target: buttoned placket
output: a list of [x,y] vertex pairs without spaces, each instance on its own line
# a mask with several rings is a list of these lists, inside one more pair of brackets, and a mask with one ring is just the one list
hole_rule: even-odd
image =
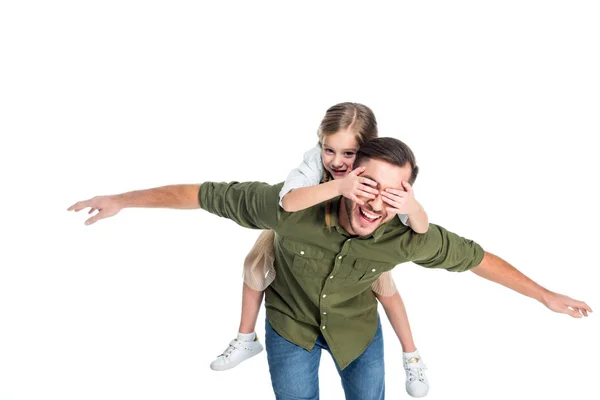
[[330,284],[335,278],[336,275],[340,270],[345,258],[349,251],[352,239],[348,238],[344,243],[340,252],[336,255],[333,269],[331,273],[327,279],[323,287],[321,294],[320,308],[321,320],[321,331],[324,336],[327,328],[328,312],[328,304],[329,302],[327,298],[328,294],[332,294],[329,290]]

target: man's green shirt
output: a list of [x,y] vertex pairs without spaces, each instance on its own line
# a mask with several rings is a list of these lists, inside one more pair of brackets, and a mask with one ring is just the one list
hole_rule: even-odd
[[365,350],[374,336],[378,325],[377,301],[370,285],[384,272],[399,264],[411,261],[426,268],[442,268],[452,271],[464,271],[479,265],[485,252],[477,243],[463,238],[431,223],[426,234],[417,234],[395,218],[381,226],[369,237],[350,236],[338,223],[339,198],[331,200],[331,228],[325,225],[325,203],[294,213],[285,212],[279,205],[279,193],[283,184],[271,185],[257,182],[205,183],[200,187],[199,200],[201,208],[212,213],[232,220],[244,227],[256,229],[271,229],[276,233],[274,246],[276,278],[264,293],[268,320],[274,329],[287,340],[310,351],[320,333],[324,336],[339,367],[344,369]]

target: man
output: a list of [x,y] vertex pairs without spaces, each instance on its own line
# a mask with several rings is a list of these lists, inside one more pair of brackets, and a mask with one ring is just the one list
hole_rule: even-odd
[[365,143],[357,154],[354,167],[366,167],[362,175],[376,181],[379,194],[375,199],[361,198],[364,206],[345,198],[337,199],[294,213],[288,213],[278,206],[281,184],[273,186],[262,183],[205,183],[201,185],[177,185],[94,198],[74,204],[68,209],[77,211],[89,207],[100,212],[88,220],[86,224],[114,215],[125,207],[201,208],[250,228],[275,230],[276,279],[266,290],[265,303],[267,309],[266,347],[273,388],[278,399],[318,399],[318,371],[321,349],[329,351],[335,359],[347,399],[384,399],[383,344],[376,300],[370,286],[380,274],[403,262],[411,261],[428,268],[443,268],[453,271],[472,271],[480,276],[501,284],[541,302],[551,310],[576,317],[587,316],[592,310],[584,303],[550,291],[538,285],[503,260],[483,250],[478,244],[458,236],[432,224],[426,234],[417,234],[389,214],[382,199],[388,189],[400,189],[403,181],[414,181],[418,171],[412,151],[401,141],[390,138],[380,138]]

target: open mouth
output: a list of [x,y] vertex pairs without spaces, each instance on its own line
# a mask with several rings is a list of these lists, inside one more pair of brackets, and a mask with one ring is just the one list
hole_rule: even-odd
[[346,174],[347,170],[347,168],[345,169],[337,169],[331,168],[331,172],[335,175],[342,175]]
[[360,217],[364,222],[369,224],[375,222],[379,219],[383,217],[382,216],[374,214],[372,214],[365,210],[361,207],[358,207]]

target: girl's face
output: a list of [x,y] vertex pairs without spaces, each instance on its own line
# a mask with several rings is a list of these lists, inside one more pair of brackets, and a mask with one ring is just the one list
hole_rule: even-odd
[[348,130],[341,130],[333,134],[325,137],[322,146],[322,159],[324,168],[329,172],[334,179],[339,179],[344,177],[351,171],[359,145],[356,134]]

